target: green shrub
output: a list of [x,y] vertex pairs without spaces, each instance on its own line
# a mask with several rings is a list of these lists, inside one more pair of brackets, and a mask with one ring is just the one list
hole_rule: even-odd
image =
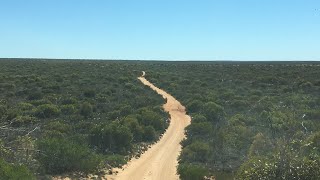
[[23,111],[28,111],[32,110],[33,106],[32,104],[24,102],[22,102],[18,104],[18,108]]
[[207,118],[204,116],[199,114],[195,114],[197,115],[192,116],[192,123],[196,123],[207,122]]
[[14,119],[12,122],[12,126],[17,127],[25,125],[29,125],[34,123],[38,121],[37,118],[31,116],[25,115],[27,116],[18,116],[15,118]]
[[84,92],[84,96],[88,98],[92,98],[95,97],[96,93],[93,89],[89,89]]
[[93,108],[91,104],[87,102],[86,102],[82,104],[80,108],[80,114],[86,117],[87,117],[91,116],[93,112]]
[[17,109],[13,108],[9,108],[11,109],[8,109],[6,114],[7,116],[7,120],[12,120],[18,116],[21,112]]
[[146,141],[154,141],[156,138],[156,133],[155,129],[151,126],[146,126],[143,130],[143,140]]
[[283,161],[279,156],[275,158],[259,157],[253,158],[241,165],[237,174],[237,179],[243,180],[252,179],[263,179],[267,180],[280,179],[291,179],[312,180],[318,180],[320,176],[320,159],[312,160],[305,158],[302,159],[298,157],[294,157],[288,161]]
[[69,98],[65,98],[62,100],[62,104],[65,105],[72,104],[76,104],[77,102],[78,101],[74,98],[71,98],[67,97]]
[[56,105],[50,104],[46,104],[42,105],[41,104],[38,108],[37,106],[36,115],[37,116],[41,118],[48,118],[53,117],[59,115],[60,111]]
[[191,137],[197,136],[201,136],[206,137],[206,138],[210,136],[211,133],[212,135],[213,129],[212,124],[209,122],[202,122],[198,123],[194,122],[192,124],[188,126],[186,130],[188,135],[193,136]]
[[258,133],[253,139],[253,141],[248,151],[248,157],[259,156],[266,155],[270,154],[272,149],[272,145],[270,139],[262,134],[263,133]]
[[29,102],[35,106],[38,106],[47,104],[51,104],[51,102],[47,99],[42,99],[38,100],[33,100]]
[[133,136],[130,130],[127,126],[122,125],[117,122],[113,122],[110,124],[104,124],[95,126],[91,131],[90,138],[89,136],[90,142],[90,144],[97,147],[103,152],[109,152],[107,151],[122,153],[127,151],[131,149],[131,142],[133,138]]
[[203,106],[203,102],[199,100],[195,100],[191,101],[191,102],[187,104],[188,111],[192,113],[197,112],[201,110]]
[[139,119],[139,123],[145,126],[151,126],[156,130],[163,130],[165,127],[164,121],[162,117],[157,113],[151,110],[147,109],[142,109],[141,111],[141,115]]
[[125,158],[124,156],[115,154],[116,155],[110,155],[106,157],[106,163],[112,166],[113,167],[120,167],[125,164],[126,164]]
[[48,130],[53,130],[57,131],[61,133],[69,133],[71,130],[71,126],[68,124],[58,121],[52,121],[48,123],[46,127],[45,125],[45,129]]
[[75,106],[71,104],[66,104],[68,105],[62,105],[61,107],[61,111],[62,113],[67,115],[72,114],[76,112],[76,110]]
[[11,83],[0,83],[0,88],[3,88],[7,90],[14,90],[16,88],[15,84]]
[[28,96],[28,100],[37,100],[42,99],[43,95],[43,93],[39,90],[34,90],[36,91],[31,91],[29,95]]
[[181,180],[203,180],[204,178],[205,175],[206,177],[209,173],[209,171],[207,169],[197,165],[188,164],[184,163],[183,163],[178,166],[178,173],[180,176]]
[[131,112],[132,114],[132,110],[133,111],[131,106],[129,105],[122,105],[124,106],[120,107],[119,112],[120,110],[120,115],[122,116],[126,116],[130,114]]
[[202,111],[206,118],[212,122],[214,122],[216,123],[223,119],[225,115],[224,108],[221,106],[213,102],[209,102],[205,104],[204,103],[203,109]]
[[320,118],[320,111],[318,110],[306,110],[306,118],[310,119],[311,120],[319,120]]
[[132,117],[126,117],[124,120],[124,125],[128,127],[132,133],[133,135],[134,140],[137,142],[141,141],[143,133],[143,129],[142,126],[140,126],[137,119]]
[[36,157],[39,162],[44,169],[46,173],[53,174],[58,174],[75,171],[78,171],[86,173],[91,172],[97,169],[101,161],[99,156],[91,152],[87,146],[78,144],[64,139],[58,139],[54,138],[52,139],[49,138],[37,141],[37,146],[40,152]]
[[25,166],[21,165],[16,165],[10,164],[6,162],[2,159],[0,157],[0,179],[3,180],[22,180],[20,179],[27,180],[34,180],[35,178],[33,175]]
[[6,114],[7,110],[7,109],[4,105],[0,105],[0,119]]
[[183,148],[181,158],[190,162],[205,162],[209,156],[210,152],[210,149],[209,144],[203,142],[197,141],[193,141],[192,144],[188,145],[187,146]]

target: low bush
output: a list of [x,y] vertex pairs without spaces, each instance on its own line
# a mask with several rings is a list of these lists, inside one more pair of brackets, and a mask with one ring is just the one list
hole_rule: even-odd
[[57,106],[56,106],[52,104],[45,104],[41,105],[37,108],[36,113],[35,113],[37,117],[43,118],[47,118],[52,117],[59,115],[60,111]]
[[6,162],[2,159],[0,157],[0,179],[7,180],[22,180],[20,179],[27,180],[34,180],[35,178],[33,175],[26,167],[22,165],[18,165],[10,164]]
[[206,177],[209,173],[207,169],[197,165],[187,164],[183,163],[185,164],[180,164],[178,168],[178,173],[180,174],[180,178],[183,180],[203,180],[205,175]]
[[58,139],[54,138],[52,139],[48,138],[46,139],[40,140],[37,142],[37,146],[40,152],[37,156],[37,160],[39,161],[41,165],[44,169],[46,173],[53,174],[57,174],[75,171],[79,171],[87,173],[96,170],[99,166],[101,159],[98,155],[91,152],[87,146],[78,144],[64,139]]

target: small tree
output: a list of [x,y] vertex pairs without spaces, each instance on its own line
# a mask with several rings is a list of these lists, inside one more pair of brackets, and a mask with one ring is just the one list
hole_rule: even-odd
[[195,141],[191,144],[187,146],[183,149],[181,158],[185,160],[187,160],[191,162],[205,162],[208,158],[210,153],[210,149],[209,144],[199,141]]
[[86,117],[87,117],[91,116],[93,112],[93,108],[91,104],[87,102],[86,102],[82,104],[80,110],[80,114]]
[[214,122],[216,124],[223,119],[225,115],[224,108],[221,106],[213,102],[207,102],[203,107],[202,113],[203,111],[203,113],[209,121]]
[[134,140],[138,142],[141,141],[143,133],[143,129],[139,124],[138,120],[136,118],[130,117],[126,117],[124,120],[124,125],[128,127],[133,134],[133,136]]
[[259,156],[266,155],[270,153],[271,152],[270,149],[272,149],[272,145],[270,139],[269,139],[262,134],[263,133],[258,133],[254,138],[254,139],[249,149],[248,157]]
[[203,105],[203,102],[199,100],[195,100],[191,101],[191,102],[187,104],[187,108],[190,113],[194,113],[198,112],[202,109]]
[[151,126],[146,126],[143,130],[143,140],[146,141],[151,141],[155,140],[156,136],[156,134],[155,129]]
[[140,119],[140,124],[147,126],[151,126],[156,130],[162,130],[166,127],[165,126],[164,122],[161,116],[157,113],[151,110],[147,109],[143,109],[141,113]]
[[193,116],[192,119],[192,123],[194,123],[207,122],[207,118],[204,116],[200,114],[197,114]]

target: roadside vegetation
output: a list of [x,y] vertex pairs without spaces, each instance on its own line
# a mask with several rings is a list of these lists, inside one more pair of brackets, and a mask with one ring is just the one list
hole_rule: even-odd
[[192,124],[186,129],[187,139],[182,142],[183,149],[179,159],[179,165],[178,172],[182,180],[193,179],[201,179],[205,176],[214,175],[218,179],[318,179],[320,175],[320,82],[320,64],[300,63],[230,63],[180,63],[176,62],[159,65],[147,73],[147,78],[156,85],[174,96],[185,105],[192,118]]
[[320,175],[320,68],[319,64],[303,63],[271,63],[175,62],[100,61],[14,60],[0,60],[0,177],[7,179],[22,179],[49,178],[57,175],[74,173],[85,175],[92,172],[96,173],[103,168],[117,167],[127,162],[132,156],[137,156],[158,139],[168,126],[168,115],[162,110],[163,98],[137,80],[143,70],[147,71],[146,78],[156,86],[168,92],[187,107],[188,114],[192,117],[192,124],[186,128],[187,139],[181,143],[183,147],[179,160],[178,172],[182,180],[194,180],[213,175],[218,179],[317,179]]
[[85,174],[97,172],[103,168],[117,167],[122,165],[133,156],[137,156],[146,149],[148,145],[155,142],[167,127],[167,120],[168,116],[162,109],[163,99],[153,91],[143,85],[136,78],[141,75],[141,69],[135,63],[127,62],[99,61],[67,61],[45,60],[0,60],[0,177],[7,177],[4,179],[25,179],[44,178],[57,175],[72,173]]

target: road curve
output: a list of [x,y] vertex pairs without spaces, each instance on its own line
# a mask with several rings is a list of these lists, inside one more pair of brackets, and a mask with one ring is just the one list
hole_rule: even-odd
[[180,153],[181,149],[180,143],[185,137],[185,127],[191,123],[191,119],[190,116],[186,115],[185,107],[178,101],[168,93],[158,88],[148,81],[145,77],[145,73],[144,70],[142,76],[138,78],[144,85],[148,86],[159,94],[163,96],[163,98],[167,100],[166,104],[163,105],[164,110],[170,114],[170,124],[168,128],[160,140],[150,148],[138,159],[134,159],[129,162],[124,169],[125,170],[119,172],[115,177],[110,179],[123,180],[170,180],[179,179],[179,176],[177,174],[177,167],[178,163],[177,159]]

